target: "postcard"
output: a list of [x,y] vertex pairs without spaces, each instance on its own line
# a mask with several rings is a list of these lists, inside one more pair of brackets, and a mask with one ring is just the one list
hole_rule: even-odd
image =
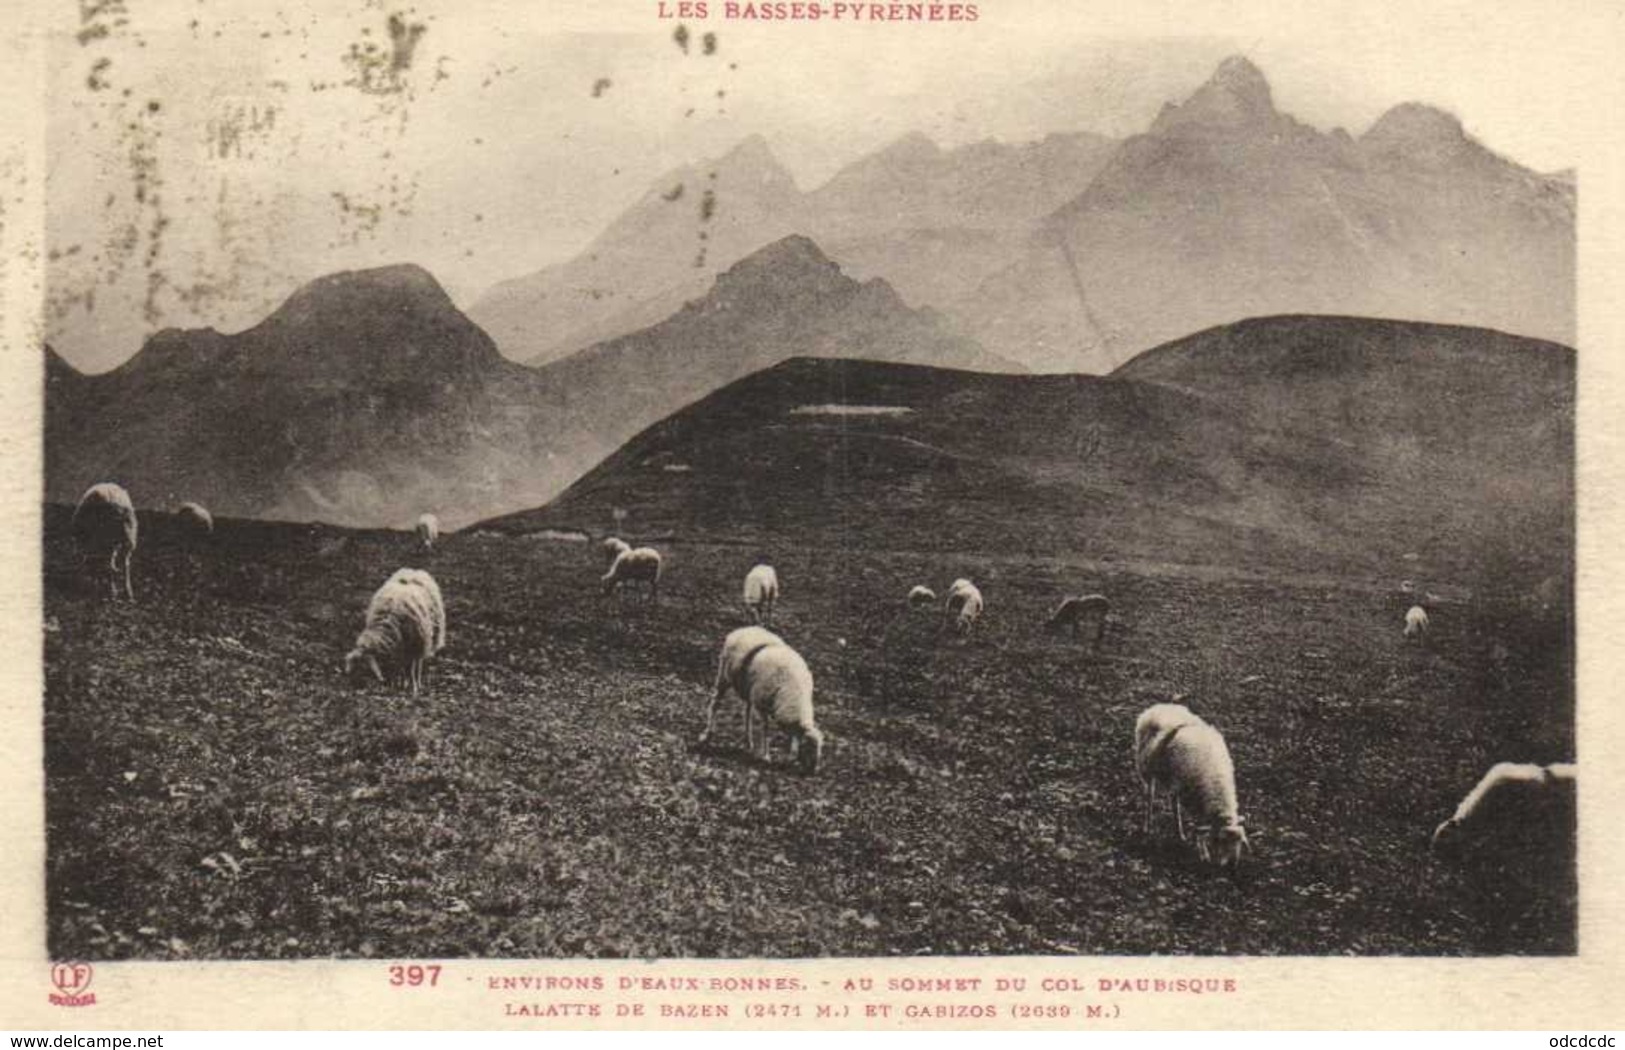
[[1607,4],[1524,0],[1510,5],[689,0],[85,1],[21,6],[0,73],[15,112],[0,219],[5,441],[0,1025],[40,1029],[1166,1029],[1618,1027],[1620,839],[1612,818],[1620,460],[1621,24]]

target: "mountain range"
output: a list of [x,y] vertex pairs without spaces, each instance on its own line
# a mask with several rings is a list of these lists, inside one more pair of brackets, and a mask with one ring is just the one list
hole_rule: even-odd
[[475,302],[468,312],[512,359],[538,365],[658,321],[706,290],[713,278],[747,255],[794,232],[810,237],[856,278],[884,277],[910,304],[943,306],[996,270],[1021,246],[1032,223],[1085,187],[1116,145],[1111,139],[1078,133],[1015,146],[986,141],[945,152],[922,135],[910,135],[844,169],[817,191],[803,193],[760,136],[749,137],[724,156],[667,173],[575,259],[498,285]]
[[792,231],[806,234],[858,279],[882,277],[912,305],[933,307],[989,351],[1031,370],[1103,373],[1144,349],[1211,325],[1272,313],[1320,312],[1481,325],[1571,344],[1575,336],[1575,191],[1572,177],[1540,175],[1497,155],[1469,136],[1455,116],[1417,103],[1398,104],[1356,140],[1340,129],[1322,133],[1277,110],[1264,75],[1247,59],[1233,56],[1186,100],[1166,106],[1145,133],[1120,142],[1088,134],[1054,135],[1026,146],[984,142],[946,151],[914,133],[847,167],[817,189],[803,193],[758,137],[720,158],[668,174],[576,259],[497,286],[469,309],[510,357],[539,364],[654,322],[703,290],[714,272]]
[[[1098,513],[1147,538],[1165,527],[1267,558],[1361,557],[1353,543],[1420,516],[1451,538],[1571,507],[1572,349],[1491,330],[1573,332],[1573,175],[1540,176],[1493,154],[1437,109],[1399,105],[1359,138],[1313,130],[1277,111],[1265,78],[1245,59],[1230,59],[1189,100],[1165,108],[1148,132],[1119,144],[1085,135],[945,150],[911,135],[802,194],[759,138],[660,183],[577,261],[509,284],[484,303],[497,339],[459,311],[430,273],[410,264],[335,274],[306,284],[260,323],[242,332],[162,330],[112,373],[83,376],[46,347],[46,498],[70,502],[97,480],[121,480],[144,508],[198,499],[222,514],[391,526],[433,509],[451,527],[543,505],[603,461],[547,513],[567,513],[632,456],[661,463],[646,439],[722,395],[797,379],[804,412],[765,435],[716,437],[753,462],[800,434],[840,438],[904,426],[890,450],[829,462],[830,450],[780,448],[797,470],[870,463],[899,490],[863,495],[907,522],[948,496],[964,535],[1054,513],[1052,542]],[[945,411],[925,438],[906,432],[915,410],[819,414],[820,396],[843,404],[830,379],[884,388],[919,374],[971,405],[960,418]],[[679,504],[709,476],[681,449],[658,487]],[[728,497],[713,508],[674,512],[669,525],[734,523]],[[1046,427],[1013,462],[976,451],[1012,441],[1036,420]],[[1348,313],[1471,318],[1480,328],[1352,318]],[[1079,465],[1061,453],[1110,446],[1133,451]],[[812,505],[779,525],[809,528],[827,516]],[[809,473],[809,491],[848,484]],[[788,359],[862,359],[864,367]],[[817,224],[831,247],[796,230]]]
[[470,324],[426,270],[406,265],[322,277],[297,291],[259,325],[230,336],[210,329],[160,332],[113,372],[84,377],[48,349],[45,446],[47,498],[71,501],[96,480],[119,480],[141,506],[172,506],[180,500],[201,500],[217,514],[319,520],[345,524],[405,524],[427,509],[455,521],[497,506],[540,501],[615,446],[599,446],[573,425],[567,392],[534,370],[506,361],[486,334]]
[[883,280],[852,281],[810,241],[795,235],[759,250],[719,275],[706,293],[657,324],[538,369],[505,360],[488,336],[459,312],[430,274],[410,265],[331,275],[301,288],[259,325],[231,336],[210,329],[160,332],[118,370],[83,376],[47,347],[46,476],[48,498],[69,502],[98,480],[119,479],[145,507],[200,499],[217,513],[362,525],[402,524],[431,509],[451,528],[506,510],[542,503],[641,429],[722,385],[793,356],[854,356],[995,371],[1017,368],[949,331],[939,315],[909,308]]

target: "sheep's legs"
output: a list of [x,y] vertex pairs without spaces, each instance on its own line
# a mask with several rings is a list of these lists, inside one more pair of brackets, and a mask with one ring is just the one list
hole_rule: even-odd
[[1176,793],[1173,799],[1173,807],[1175,816],[1177,832],[1181,841],[1188,841],[1187,834],[1184,826],[1182,808],[1183,807]]
[[704,744],[711,738],[714,728],[717,707],[728,691],[726,659],[719,662],[717,677],[707,711],[705,728],[700,737],[700,743]]

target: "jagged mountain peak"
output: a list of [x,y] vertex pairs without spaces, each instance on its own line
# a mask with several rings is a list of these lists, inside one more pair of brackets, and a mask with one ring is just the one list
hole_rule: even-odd
[[750,183],[765,187],[770,185],[775,192],[794,195],[799,192],[789,171],[780,161],[762,135],[752,134],[739,142],[734,147],[707,166],[707,174],[716,173],[734,183]]
[[1152,133],[1167,133],[1190,127],[1217,128],[1235,128],[1266,125],[1278,117],[1269,83],[1257,66],[1243,56],[1233,55],[1222,61],[1208,80],[1183,103],[1165,105],[1152,127]]
[[841,274],[839,266],[825,255],[815,242],[803,235],[794,234],[768,244],[735,263],[717,277],[714,291],[727,293],[750,292],[767,294],[777,300],[774,290],[821,291],[828,287],[849,285],[853,283]]

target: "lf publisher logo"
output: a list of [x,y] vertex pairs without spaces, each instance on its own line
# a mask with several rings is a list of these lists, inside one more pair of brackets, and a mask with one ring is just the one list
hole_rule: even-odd
[[88,992],[93,976],[93,968],[90,963],[76,962],[63,962],[52,965],[51,979],[58,992],[50,994],[49,1000],[53,1005],[73,1007],[94,1005],[96,1001],[94,993]]

